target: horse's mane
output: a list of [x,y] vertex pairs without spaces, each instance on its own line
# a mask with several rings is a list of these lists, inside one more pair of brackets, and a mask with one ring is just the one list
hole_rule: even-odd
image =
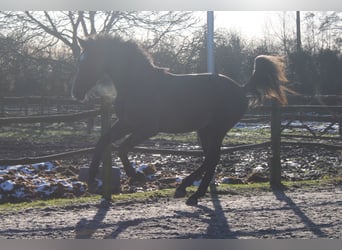
[[120,51],[130,58],[134,58],[134,62],[142,66],[144,65],[151,66],[154,68],[158,68],[162,69],[164,68],[156,67],[154,63],[151,54],[138,43],[132,39],[126,40],[119,36],[114,36],[99,34],[101,35],[96,35],[90,38],[90,39],[94,40],[97,44],[108,51],[112,49],[117,50],[115,51]]

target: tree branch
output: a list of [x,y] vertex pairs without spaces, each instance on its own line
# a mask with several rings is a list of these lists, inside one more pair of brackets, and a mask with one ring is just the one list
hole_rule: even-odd
[[52,29],[45,25],[29,13],[29,11],[25,11],[26,16],[42,29],[49,34],[59,39],[68,46],[70,47],[72,46],[71,42],[62,36],[62,34],[57,31]]

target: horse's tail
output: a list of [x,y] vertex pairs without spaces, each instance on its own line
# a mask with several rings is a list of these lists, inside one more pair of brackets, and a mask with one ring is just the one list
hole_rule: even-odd
[[296,92],[284,86],[284,84],[288,82],[285,72],[285,64],[282,57],[278,56],[271,56],[261,55],[256,57],[254,63],[254,70],[252,75],[249,81],[246,85],[247,90],[253,95],[254,99],[254,104],[258,104],[262,102],[265,98],[269,99],[272,98],[277,100],[282,105],[287,105],[287,98],[286,94],[287,92],[295,94]]

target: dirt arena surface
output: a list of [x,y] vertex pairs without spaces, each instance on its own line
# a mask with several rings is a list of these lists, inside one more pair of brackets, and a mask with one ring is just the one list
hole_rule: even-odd
[[146,201],[129,201],[113,203],[109,205],[100,203],[84,204],[65,207],[50,207],[42,209],[28,209],[20,212],[0,214],[0,238],[7,239],[100,239],[108,238],[113,239],[222,239],[299,238],[308,239],[317,238],[342,239],[342,187],[341,183],[301,188],[293,187],[284,191],[268,191],[252,190],[219,195],[215,193],[208,193],[206,197],[200,200],[199,205],[194,207],[185,205],[185,199],[156,198]]

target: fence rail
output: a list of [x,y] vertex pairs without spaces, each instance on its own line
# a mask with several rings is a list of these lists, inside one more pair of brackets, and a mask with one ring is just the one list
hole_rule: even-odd
[[[283,130],[291,127],[291,123],[296,120],[307,121],[330,122],[330,124],[339,124],[340,134],[337,138],[341,139],[342,109],[342,105],[338,105],[342,99],[339,97],[335,97],[332,105],[291,105],[284,107],[280,107],[276,105],[265,106],[257,109],[248,114],[243,118],[242,122],[251,122],[256,123],[262,121],[271,121],[271,141],[265,142],[260,144],[246,145],[226,148],[222,148],[222,154],[228,153],[234,151],[247,149],[255,147],[267,146],[271,145],[273,154],[272,158],[273,168],[271,175],[271,183],[280,183],[280,137]],[[110,103],[96,102],[98,109],[82,111],[71,114],[59,114],[39,115],[15,117],[0,117],[0,127],[14,124],[31,123],[45,123],[72,122],[101,116],[102,131],[108,128],[112,108]],[[42,105],[42,100],[44,105],[77,105],[79,109],[83,110],[86,106],[71,100],[67,100],[59,98],[52,98],[52,99],[37,97],[29,98],[25,97],[7,98],[2,97],[0,100],[2,114],[5,114],[5,105],[23,105],[27,107],[30,105]],[[30,164],[38,162],[71,157],[80,154],[88,154],[93,152],[94,148],[83,149],[62,153],[43,156],[14,159],[0,159],[0,165]],[[170,154],[194,156],[201,156],[203,151],[197,150],[186,151],[138,147],[133,150],[134,152],[160,154]],[[342,149],[342,146],[330,145],[322,145],[335,149]],[[281,128],[281,120],[287,120],[287,124]],[[263,114],[254,114],[262,111]],[[111,150],[117,150],[114,146]],[[325,97],[325,101],[330,99]],[[309,111],[310,114],[304,113]]]
[[28,123],[45,123],[66,122],[72,122],[80,120],[87,119],[100,115],[100,110],[88,110],[90,111],[85,111],[77,113],[71,114],[64,114],[46,115],[32,116],[20,117],[0,118],[0,126],[3,126],[12,124],[16,124],[21,123],[19,124]]

